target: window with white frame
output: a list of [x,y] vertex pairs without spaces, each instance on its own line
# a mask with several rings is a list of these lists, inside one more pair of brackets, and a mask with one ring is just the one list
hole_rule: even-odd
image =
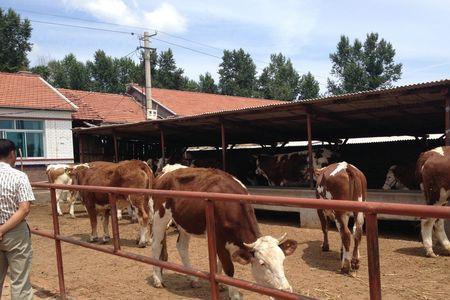
[[0,137],[8,139],[14,142],[17,148],[22,150],[22,157],[44,157],[44,141],[43,143],[44,134],[43,125],[44,121],[38,120],[22,120],[0,119]]

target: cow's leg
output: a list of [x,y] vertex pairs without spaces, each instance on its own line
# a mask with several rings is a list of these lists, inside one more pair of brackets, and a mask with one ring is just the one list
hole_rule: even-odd
[[[223,270],[222,264],[219,258],[217,260],[217,274],[222,274]],[[223,284],[219,283],[219,290],[220,292],[224,291],[226,287]]]
[[74,206],[76,201],[75,192],[71,191],[69,191],[68,196],[69,209],[69,213],[72,218],[76,218],[75,214],[74,213]]
[[58,215],[61,216],[63,215],[60,205],[60,203],[62,200],[62,194],[63,190],[58,190],[58,188],[55,192],[56,194],[57,210]]
[[108,243],[110,239],[109,232],[109,219],[111,210],[109,209],[105,209],[103,212],[103,218],[102,222],[103,226],[103,234],[102,243]]
[[436,236],[439,241],[446,251],[449,256],[450,254],[450,242],[446,234],[444,226],[444,219],[438,219],[435,224],[435,230]]
[[117,218],[118,220],[122,220],[122,216],[123,218],[122,213],[122,209],[117,209]]
[[421,232],[423,245],[426,251],[426,256],[434,258],[437,257],[432,248],[432,235],[434,224],[437,220],[434,218],[427,218],[421,220]]
[[149,211],[148,201],[147,203],[141,202],[142,203],[137,204],[138,210],[138,221],[140,229],[139,230],[139,237],[137,241],[138,245],[138,247],[143,248],[147,246],[147,238],[149,227],[149,217],[150,209]]
[[94,205],[92,204],[87,203],[85,206],[86,209],[90,219],[91,229],[91,234],[89,242],[96,242],[98,241],[97,224],[97,212]]
[[[161,218],[159,211],[155,212],[153,220],[152,236],[152,254],[153,258],[163,260],[167,260],[167,252],[166,254],[167,249],[164,247],[165,243],[166,235],[166,227],[168,223],[172,216],[170,209],[166,209],[163,216]],[[153,268],[153,276],[154,286],[158,288],[163,287],[162,272],[162,268],[155,266]]]
[[354,244],[353,255],[351,263],[351,267],[356,270],[359,269],[360,258],[359,249],[359,245],[361,241],[362,235],[362,229],[364,222],[364,216],[362,212],[361,212],[356,213],[355,211],[354,216],[354,224],[353,228],[354,240]]
[[323,233],[323,238],[322,251],[329,251],[328,229],[328,224],[327,219],[324,213],[323,209],[318,209],[317,212],[320,220],[321,226]]
[[[232,277],[234,276],[234,267],[230,254],[226,248],[219,242],[219,244],[217,247],[218,256],[220,261],[221,261],[221,265],[224,272],[227,276]],[[237,288],[232,286],[228,286],[228,290],[229,298],[232,300],[238,300],[242,299],[238,289]]]
[[348,227],[348,215],[345,213],[341,213],[337,212],[336,215],[336,220],[340,226],[340,231],[342,243],[342,259],[341,272],[343,273],[347,273],[347,275],[350,271],[350,251],[351,235],[352,235]]
[[[190,235],[185,231],[181,228],[179,228],[179,234],[176,245],[178,251],[181,259],[184,266],[187,267],[191,268],[192,267],[191,262],[189,256],[189,247]],[[200,287],[198,280],[198,278],[193,276],[190,276],[191,283],[191,287],[195,288]]]

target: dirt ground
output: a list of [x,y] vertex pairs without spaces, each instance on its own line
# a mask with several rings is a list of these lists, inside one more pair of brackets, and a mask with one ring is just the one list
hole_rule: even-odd
[[[65,279],[68,295],[74,299],[209,299],[209,284],[201,280],[201,287],[196,289],[190,288],[188,277],[169,271],[164,272],[165,289],[157,289],[152,286],[151,273],[151,266],[87,249],[63,243],[63,255]],[[338,271],[340,266],[339,255],[340,240],[337,231],[330,232],[331,252],[321,252],[322,234],[320,230],[298,228],[288,214],[281,215],[258,215],[262,233],[278,236],[287,231],[289,237],[297,240],[299,245],[295,253],[286,259],[285,266],[287,278],[297,293],[323,299],[369,299],[369,293],[367,267],[366,243],[364,237],[361,249],[361,269],[351,276],[340,275]],[[436,259],[424,258],[424,253],[418,240],[419,228],[415,226],[393,223],[381,223],[380,228],[381,276],[384,299],[448,299],[450,294],[450,257],[441,256]],[[31,279],[38,299],[55,298],[58,292],[58,283],[54,247],[54,241],[33,235],[34,259]],[[71,219],[67,214],[60,218],[61,230],[62,234],[87,241],[90,226],[86,213],[79,208],[76,219]],[[29,221],[30,227],[37,227],[42,230],[52,230],[52,224],[47,194],[41,192],[38,196],[39,200],[33,206]],[[123,250],[150,256],[151,248],[140,249],[136,247],[134,239],[137,233],[138,226],[125,219],[120,222],[121,243]],[[191,259],[194,267],[204,270],[208,269],[206,240],[196,238],[191,240]],[[175,245],[177,236],[174,232],[170,232],[168,238],[169,261],[181,263]],[[236,277],[252,281],[249,267],[236,264]],[[242,290],[245,299],[261,299],[260,295]],[[9,283],[7,279],[2,299],[9,299]],[[227,299],[227,292],[221,292],[222,299]]]

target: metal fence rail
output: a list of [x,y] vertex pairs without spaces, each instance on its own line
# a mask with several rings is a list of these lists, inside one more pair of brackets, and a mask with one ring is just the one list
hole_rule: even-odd
[[[345,211],[359,211],[365,213],[366,227],[370,299],[375,300],[381,299],[381,287],[378,238],[377,213],[423,217],[429,217],[450,219],[450,207],[441,207],[422,205],[394,204],[371,202],[359,202],[343,200],[328,200],[305,198],[281,197],[254,195],[244,195],[213,193],[176,191],[107,187],[51,184],[38,182],[32,183],[32,187],[50,189],[53,224],[53,233],[42,231],[36,228],[31,229],[31,233],[55,240],[55,245],[60,294],[62,299],[66,299],[66,295],[61,248],[61,241],[110,254],[130,259],[177,272],[198,277],[210,281],[211,295],[212,300],[219,299],[218,283],[229,285],[274,297],[278,299],[312,299],[312,298],[266,287],[247,281],[217,274],[215,233],[214,224],[214,201],[245,202],[269,205],[279,205],[321,209],[329,209]],[[116,206],[114,194],[140,194],[164,196],[175,198],[190,198],[201,199],[206,202],[205,212],[206,216],[207,237],[209,262],[209,273],[169,262],[162,261],[149,257],[128,252],[121,250]],[[59,227],[59,221],[56,206],[56,196],[55,189],[97,192],[108,194],[111,207],[113,242],[113,247],[104,247],[61,235]]]

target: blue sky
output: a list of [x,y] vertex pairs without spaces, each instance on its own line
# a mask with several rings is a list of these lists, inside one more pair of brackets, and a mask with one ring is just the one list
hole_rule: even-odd
[[[59,22],[127,31],[143,32],[139,29],[126,26],[155,28],[161,31],[156,38],[208,53],[214,56],[222,56],[221,49],[233,49],[241,47],[252,54],[259,71],[266,66],[271,53],[281,52],[291,58],[299,73],[312,72],[321,83],[321,92],[326,92],[326,81],[331,68],[328,54],[334,51],[340,35],[344,34],[352,38],[364,39],[367,32],[376,32],[393,44],[397,52],[396,60],[404,65],[402,78],[396,85],[450,78],[450,42],[448,31],[450,27],[450,2],[445,0],[411,1],[403,0],[353,1],[295,1],[243,0],[237,1],[183,0],[153,1],[123,0],[66,0],[18,1],[0,0],[0,6],[16,8],[22,16],[35,20]],[[104,49],[109,55],[123,56],[134,50],[139,44],[137,36],[33,23],[32,41],[34,46],[30,56],[32,64],[49,59],[59,59],[71,51],[82,61],[89,60],[97,49]],[[178,65],[183,68],[188,76],[197,79],[199,74],[209,71],[216,79],[220,59],[200,54],[156,40],[151,45],[159,50],[172,48]],[[25,10],[124,25],[112,26],[35,14]],[[173,37],[173,35],[209,45],[208,47]]]

